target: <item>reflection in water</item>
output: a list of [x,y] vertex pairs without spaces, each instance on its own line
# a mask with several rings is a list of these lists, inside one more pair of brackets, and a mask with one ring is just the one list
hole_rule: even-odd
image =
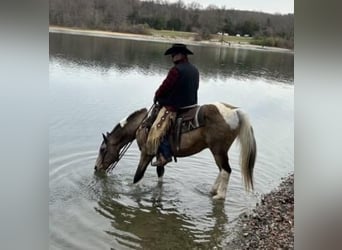
[[[146,74],[153,72],[163,73],[170,68],[170,58],[162,56],[164,52],[169,46],[169,44],[141,41],[137,47],[135,41],[120,39],[102,38],[64,34],[50,33],[50,56],[62,57],[68,60],[84,65],[100,66],[104,70],[108,70],[113,67],[123,72],[133,69],[140,71]],[[293,81],[293,74],[294,58],[292,53],[266,53],[262,51],[249,50],[236,48],[218,47],[190,46],[195,55],[190,60],[198,67],[202,77],[207,78],[224,78],[231,77],[252,79],[260,77],[271,80],[281,81],[291,84]]]
[[[98,206],[94,208],[97,213],[111,221],[112,228],[105,231],[108,235],[112,236],[118,245],[136,249],[211,249],[215,247],[222,247],[222,243],[229,234],[226,227],[228,220],[224,208],[224,202],[212,202],[212,212],[203,215],[204,229],[190,216],[178,210],[176,201],[168,201],[167,196],[163,199],[163,185],[160,181],[151,191],[149,188],[139,186],[134,188],[128,193],[121,194],[116,190],[108,191],[108,188],[112,189],[115,184],[104,181],[102,184],[103,191],[98,202]],[[187,212],[191,214],[192,210]]]

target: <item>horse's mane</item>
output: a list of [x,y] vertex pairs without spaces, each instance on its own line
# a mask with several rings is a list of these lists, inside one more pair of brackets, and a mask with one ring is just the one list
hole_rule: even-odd
[[[147,110],[146,108],[142,108],[142,109],[136,111],[131,114],[124,120],[128,121],[126,122],[129,123],[134,119],[136,115],[140,114],[142,112]],[[120,130],[123,128],[119,122],[113,129],[110,133],[111,133],[111,134]]]

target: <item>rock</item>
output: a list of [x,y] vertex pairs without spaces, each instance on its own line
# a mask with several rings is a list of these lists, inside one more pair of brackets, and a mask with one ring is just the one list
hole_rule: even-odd
[[292,174],[284,179],[277,189],[267,194],[262,196],[260,201],[252,212],[248,214],[244,213],[239,219],[236,230],[236,237],[228,243],[225,249],[294,249],[294,190],[293,186],[294,180],[294,175]]

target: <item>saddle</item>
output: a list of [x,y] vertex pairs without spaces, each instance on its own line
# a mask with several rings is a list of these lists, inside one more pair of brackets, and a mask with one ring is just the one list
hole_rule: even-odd
[[[196,105],[191,107],[179,109],[176,116],[175,123],[171,125],[170,132],[170,138],[175,146],[176,152],[179,151],[181,140],[181,134],[189,132],[200,127],[204,126],[204,116],[200,105]],[[141,125],[141,129],[145,129],[145,136],[146,136],[144,140],[146,141],[148,132],[156,118],[161,108],[161,105],[155,105],[148,116],[144,120]]]
[[197,105],[192,107],[180,109],[177,113],[176,119],[176,123],[171,131],[173,140],[176,147],[176,151],[178,151],[180,146],[181,140],[181,134],[189,132],[193,130],[201,127],[204,126],[204,119],[203,112],[201,112],[201,106]]

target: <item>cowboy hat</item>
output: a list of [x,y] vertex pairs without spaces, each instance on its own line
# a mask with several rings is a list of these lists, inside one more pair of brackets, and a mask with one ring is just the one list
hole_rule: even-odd
[[167,49],[164,54],[165,55],[181,53],[185,55],[190,54],[192,55],[194,53],[192,52],[188,49],[187,48],[185,44],[176,43],[178,44],[173,44],[171,48]]

